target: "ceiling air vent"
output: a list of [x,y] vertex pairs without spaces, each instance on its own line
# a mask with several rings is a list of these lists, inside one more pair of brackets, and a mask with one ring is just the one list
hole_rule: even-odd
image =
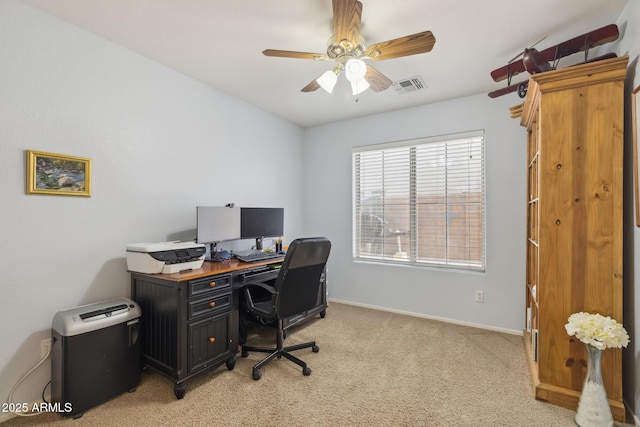
[[398,93],[406,93],[415,92],[421,90],[428,88],[427,87],[421,77],[417,76],[416,77],[412,77],[404,80],[400,80],[393,83],[393,85]]

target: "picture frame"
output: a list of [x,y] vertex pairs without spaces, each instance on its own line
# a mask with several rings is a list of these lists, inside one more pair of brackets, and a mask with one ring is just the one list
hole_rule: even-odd
[[53,153],[31,150],[27,150],[27,171],[26,188],[27,194],[52,195],[75,196],[82,196],[87,197],[91,196],[91,159],[87,158]]
[[640,89],[640,85],[632,91],[631,107],[632,119],[633,164],[635,208],[636,227],[640,227],[640,190],[639,171],[638,146],[639,140],[638,133],[640,129],[640,94],[639,96]]

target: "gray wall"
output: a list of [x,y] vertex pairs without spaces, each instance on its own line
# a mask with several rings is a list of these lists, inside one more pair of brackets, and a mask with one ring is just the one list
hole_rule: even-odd
[[[40,341],[50,335],[51,322],[56,311],[102,300],[130,295],[129,275],[126,270],[125,249],[128,243],[195,238],[196,206],[234,204],[248,206],[277,206],[285,208],[285,239],[302,234],[301,181],[290,177],[301,176],[302,129],[290,123],[14,0],[1,0],[0,7],[0,248],[1,295],[0,400],[4,403],[12,386],[40,359]],[[26,148],[92,158],[92,194],[90,198],[25,195],[25,152]],[[14,394],[14,402],[35,402],[51,376],[48,363],[40,367]],[[267,173],[273,180],[262,179]]]

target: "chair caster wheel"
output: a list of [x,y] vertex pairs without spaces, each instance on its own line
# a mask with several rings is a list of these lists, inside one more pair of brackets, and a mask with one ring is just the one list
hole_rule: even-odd
[[315,345],[317,346],[312,346],[312,351],[315,353],[319,352],[319,346]]
[[247,351],[243,349],[241,352],[241,357],[245,358],[248,357],[248,351]]
[[310,368],[308,367],[303,368],[303,372],[302,370],[304,376],[309,376],[311,373],[312,372]]
[[258,380],[261,378],[261,372],[259,371],[254,371],[252,376],[253,380],[257,381]]

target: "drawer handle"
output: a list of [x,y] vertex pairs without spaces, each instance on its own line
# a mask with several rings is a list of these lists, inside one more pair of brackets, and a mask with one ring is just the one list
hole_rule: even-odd
[[215,307],[216,304],[215,301],[213,301],[209,303],[209,305],[211,308]]
[[214,343],[216,341],[215,337],[210,337],[209,340],[210,343]]
[[209,283],[210,287],[213,287],[217,284],[215,283],[217,282],[213,281]]

